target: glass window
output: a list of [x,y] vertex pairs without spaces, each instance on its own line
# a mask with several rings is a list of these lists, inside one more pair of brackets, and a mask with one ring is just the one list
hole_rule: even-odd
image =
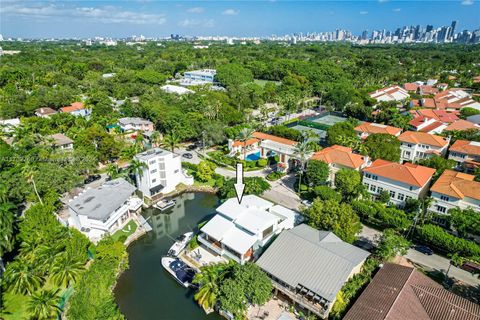
[[393,191],[388,192],[390,193],[390,197],[393,198],[395,197],[396,193]]
[[165,170],[165,163],[159,163],[159,169],[161,170]]
[[446,212],[446,208],[442,206],[437,205],[437,211],[441,213],[445,213]]
[[399,193],[397,197],[397,199],[403,201],[405,197],[404,194]]
[[157,169],[153,169],[155,170],[151,170],[150,173],[153,174],[157,172]]
[[152,179],[152,184],[156,182],[156,179]]
[[370,188],[371,191],[374,192],[376,191],[376,186],[375,185],[371,185]]

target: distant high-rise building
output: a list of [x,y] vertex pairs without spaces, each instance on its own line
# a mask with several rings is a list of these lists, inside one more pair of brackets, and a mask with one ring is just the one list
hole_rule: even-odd
[[362,33],[361,38],[362,40],[366,40],[368,37],[368,31],[366,30],[365,29]]
[[426,30],[426,32],[431,32],[433,30],[433,26],[431,25],[427,25]]
[[457,26],[458,21],[454,21],[456,20],[452,21],[451,26],[451,28],[449,38],[452,38],[455,34],[456,24]]

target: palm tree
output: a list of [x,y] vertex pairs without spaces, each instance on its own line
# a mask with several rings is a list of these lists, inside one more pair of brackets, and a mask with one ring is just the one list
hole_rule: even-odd
[[0,203],[4,203],[8,202],[9,194],[9,190],[8,186],[4,183],[0,183]]
[[13,232],[13,228],[15,219],[15,215],[12,211],[16,208],[12,204],[8,202],[3,202],[5,203],[0,204],[0,260],[4,253],[12,250],[14,241]]
[[169,147],[171,150],[173,154],[175,149],[175,148],[178,144],[180,141],[180,137],[174,132],[176,131],[172,131],[166,135],[165,136],[163,141],[165,145]]
[[218,295],[220,290],[220,286],[225,276],[225,272],[229,265],[226,263],[219,264],[208,266],[203,267],[200,272],[195,275],[193,282],[199,285],[199,290],[195,293],[194,298],[199,304],[201,306],[206,310],[210,309],[214,307],[217,301]]
[[243,142],[243,160],[247,159],[246,158],[246,150],[247,146],[246,143],[250,138],[251,140],[255,131],[253,129],[249,128],[243,128],[239,133],[237,137],[238,140],[242,142]]
[[135,177],[138,175],[140,179],[146,167],[147,167],[146,163],[143,162],[136,159],[132,159],[128,168],[129,172],[129,176],[133,176]]
[[298,143],[295,148],[294,154],[299,158],[300,162],[300,170],[298,191],[300,194],[301,188],[301,182],[304,170],[305,164],[311,152],[311,144],[307,141],[309,140],[305,140],[305,141]]
[[40,203],[43,205],[43,202],[38,192],[34,178],[37,172],[36,173],[36,168],[31,165],[27,163],[23,166],[22,171],[28,182],[32,183],[35,193]]
[[58,305],[59,304],[58,289],[54,290],[42,290],[38,293],[33,294],[30,299],[28,303],[27,309],[33,319],[55,319],[60,311],[61,311]]
[[154,131],[151,136],[151,140],[153,147],[158,147],[160,144],[162,137],[162,136],[159,131]]
[[73,283],[77,281],[82,272],[84,268],[83,264],[79,261],[73,259],[68,255],[64,253],[58,255],[53,264],[50,272],[51,278],[57,285],[66,287]]
[[38,275],[35,271],[30,268],[30,265],[20,260],[15,260],[8,265],[6,270],[4,274],[5,281],[10,289],[13,293],[27,294],[31,294],[35,292],[38,288],[40,288],[43,282],[43,278]]
[[120,174],[120,172],[118,166],[114,164],[109,164],[106,169],[106,172],[111,179],[113,179],[117,178]]

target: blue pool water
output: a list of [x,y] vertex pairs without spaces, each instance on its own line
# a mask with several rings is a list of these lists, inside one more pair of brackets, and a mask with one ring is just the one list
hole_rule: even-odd
[[260,152],[256,152],[258,153],[253,153],[246,156],[246,160],[251,161],[256,161],[260,159],[261,158],[260,156]]

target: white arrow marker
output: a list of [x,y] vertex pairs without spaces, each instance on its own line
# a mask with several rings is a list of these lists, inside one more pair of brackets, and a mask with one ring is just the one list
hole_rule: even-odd
[[236,168],[236,182],[234,185],[235,190],[238,202],[241,204],[245,187],[244,183],[243,182],[243,164],[241,163],[237,163]]

